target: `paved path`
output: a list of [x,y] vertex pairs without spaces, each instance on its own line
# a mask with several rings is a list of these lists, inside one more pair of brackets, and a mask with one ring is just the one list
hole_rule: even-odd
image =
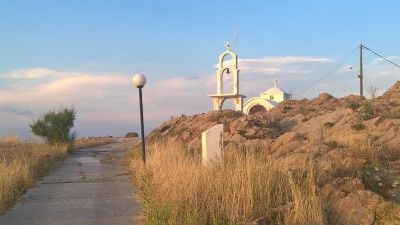
[[29,224],[36,225],[91,224],[132,224],[139,223],[133,218],[140,213],[141,207],[132,197],[134,192],[136,191],[133,185],[129,183],[129,176],[123,166],[124,150],[130,143],[115,143],[99,147],[79,150],[72,153],[64,162],[57,171],[39,181],[37,186],[28,190],[20,202],[10,211],[0,217],[0,225],[12,224],[21,225]]

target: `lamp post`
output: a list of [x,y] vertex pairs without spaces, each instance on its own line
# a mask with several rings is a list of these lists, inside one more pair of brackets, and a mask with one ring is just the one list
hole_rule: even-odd
[[145,164],[146,159],[145,154],[145,146],[144,127],[143,113],[142,94],[142,89],[146,83],[146,77],[142,74],[135,74],[133,78],[133,83],[139,90],[140,111],[141,127],[142,146],[142,151],[143,163]]

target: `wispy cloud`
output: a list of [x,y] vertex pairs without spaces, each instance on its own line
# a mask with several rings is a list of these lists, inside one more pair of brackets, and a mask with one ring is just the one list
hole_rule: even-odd
[[14,78],[17,79],[34,79],[52,76],[55,77],[77,76],[81,75],[79,73],[65,72],[61,72],[53,70],[42,68],[34,68],[32,69],[19,69],[14,71],[10,73],[1,74],[0,77]]
[[[396,62],[394,63],[399,62],[396,64],[400,64],[400,62],[397,61],[400,61],[400,56],[387,56],[389,57],[384,57],[387,59],[394,62],[395,60]],[[377,58],[374,60],[373,61],[371,64],[380,63],[387,60],[384,59],[379,57],[380,58]]]
[[188,80],[195,80],[200,79],[203,77],[196,75],[189,75],[185,76],[185,79]]
[[14,108],[10,107],[2,107],[0,110],[3,111],[14,114],[24,116],[32,116],[33,114],[33,112],[29,110],[23,109]]
[[[240,71],[240,92],[250,97],[258,95],[274,85],[274,78],[278,78],[278,86],[288,92],[292,92],[296,95],[302,93],[298,98],[312,98],[323,92],[327,92],[336,96],[342,96],[350,94],[357,94],[359,90],[358,67],[344,64],[338,68],[339,63],[331,59],[306,56],[289,56],[285,57],[268,57],[256,59],[239,59],[238,63]],[[395,68],[391,65],[387,64],[383,64],[375,65],[374,62],[364,64],[364,83],[374,82],[379,88],[388,88],[397,80]],[[224,76],[224,92],[232,90],[232,76]],[[207,85],[211,87],[216,86],[216,82],[215,77],[211,77]],[[325,77],[311,88],[307,88],[323,77]],[[216,63],[214,67],[219,67]]]
[[[33,117],[37,117],[46,111],[60,105],[74,105],[78,111],[78,117],[76,127],[79,134],[84,136],[93,135],[97,136],[110,134],[116,136],[122,135],[130,130],[139,131],[140,127],[137,88],[132,85],[132,75],[120,73],[104,73],[100,74],[85,72],[68,72],[42,68],[36,68],[13,71],[0,75],[0,79],[7,79],[7,84],[2,86],[0,90],[0,135],[19,132],[28,130],[28,126]],[[143,90],[146,133],[173,116],[187,115],[210,111],[213,107],[212,100],[207,95],[216,93],[216,73],[209,73],[164,79],[160,79],[158,74],[147,74],[147,83]],[[278,86],[289,92],[300,93],[328,72],[337,66],[337,62],[324,58],[302,57],[269,57],[258,59],[239,59],[240,78],[240,93],[246,95],[249,99],[258,95],[274,85],[273,79],[278,78]],[[358,71],[350,70],[350,65],[344,65],[335,71],[299,97],[312,98],[323,92],[327,92],[337,96],[341,96],[358,93],[359,87]],[[364,84],[374,83],[380,90],[388,89],[398,78],[398,70],[393,69],[390,64],[365,64]],[[232,75],[224,77],[225,94],[233,91]]]
[[[100,74],[102,75],[74,72],[70,73],[44,69],[33,69],[31,70],[21,70],[10,72],[8,77],[15,77],[15,82],[7,87],[0,90],[0,112],[4,115],[0,123],[0,127],[13,127],[8,124],[24,124],[25,130],[27,130],[32,117],[40,115],[44,112],[60,105],[74,105],[78,111],[78,118],[76,126],[79,130],[89,130],[81,126],[103,127],[103,135],[109,134],[120,135],[132,129],[138,131],[139,122],[138,97],[138,90],[132,83],[131,75],[114,73]],[[149,75],[147,84],[143,90],[147,125],[151,129],[170,117],[182,114],[195,113],[207,98],[204,88],[204,81],[200,76],[195,79],[175,78],[164,80],[152,80],[153,75]],[[37,84],[25,85],[26,79],[41,78],[52,75],[52,79],[43,79]],[[13,133],[13,130],[4,130],[0,130],[0,134]],[[92,133],[100,133],[98,129],[92,129]],[[119,125],[111,130],[110,124]],[[203,99],[197,95],[202,92]],[[91,135],[86,132],[80,135]],[[28,113],[31,119],[27,120]],[[18,130],[24,129],[18,126]]]

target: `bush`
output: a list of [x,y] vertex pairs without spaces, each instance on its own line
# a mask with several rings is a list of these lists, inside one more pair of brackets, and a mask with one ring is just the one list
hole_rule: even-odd
[[335,141],[330,141],[328,144],[328,146],[332,149],[334,149],[338,147],[338,143]]
[[364,130],[366,128],[365,125],[358,123],[353,125],[352,124],[352,128],[357,131]]
[[289,106],[284,106],[284,113],[286,113],[294,108]]
[[248,132],[244,130],[243,130],[239,130],[237,133],[242,136],[243,136]]
[[366,115],[364,117],[365,120],[368,120],[374,118],[374,112],[373,107],[371,102],[366,102],[363,107],[363,110]]
[[350,108],[353,110],[355,110],[359,108],[360,106],[360,104],[356,103],[352,103],[349,105],[349,109]]
[[160,133],[162,133],[171,127],[168,125],[167,125],[165,126],[160,129]]
[[61,107],[57,110],[51,110],[43,115],[38,119],[29,125],[32,133],[44,139],[47,143],[52,144],[65,143],[69,143],[73,142],[76,137],[76,133],[74,132],[71,133],[71,129],[73,128],[76,117],[76,109],[73,107],[69,108],[65,107]]
[[330,128],[334,126],[334,123],[330,122],[326,122],[324,125],[324,127]]

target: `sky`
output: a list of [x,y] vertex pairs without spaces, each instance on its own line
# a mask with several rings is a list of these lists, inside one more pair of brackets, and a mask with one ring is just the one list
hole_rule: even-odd
[[[400,65],[400,36],[398,12],[400,1],[376,1],[370,0],[338,1],[268,1],[173,1],[140,1],[130,0],[96,1],[92,0],[44,1],[0,0],[0,136],[15,134],[25,137],[31,136],[29,125],[47,111],[62,106],[73,106],[78,110],[74,128],[79,136],[122,136],[129,131],[140,132],[140,122],[138,90],[132,83],[132,76],[137,73],[145,74],[147,81],[143,91],[145,134],[149,132],[172,117],[205,113],[213,109],[212,99],[206,95],[216,93],[216,76],[218,57],[227,49],[224,45],[228,41],[232,44],[231,50],[235,52],[235,25],[237,29],[237,46],[240,74],[240,93],[250,98],[257,96],[274,85],[274,78],[278,79],[278,86],[298,99],[305,98],[311,99],[326,91],[338,98],[351,94],[359,94],[359,75],[360,52],[358,46],[362,44],[395,63]],[[378,88],[378,95],[382,94],[400,78],[400,69],[367,50],[363,48],[364,88],[372,84]],[[229,92],[232,77],[224,76],[224,91]],[[223,108],[233,108],[233,103],[227,101]],[[364,89],[366,97],[370,97]]]

